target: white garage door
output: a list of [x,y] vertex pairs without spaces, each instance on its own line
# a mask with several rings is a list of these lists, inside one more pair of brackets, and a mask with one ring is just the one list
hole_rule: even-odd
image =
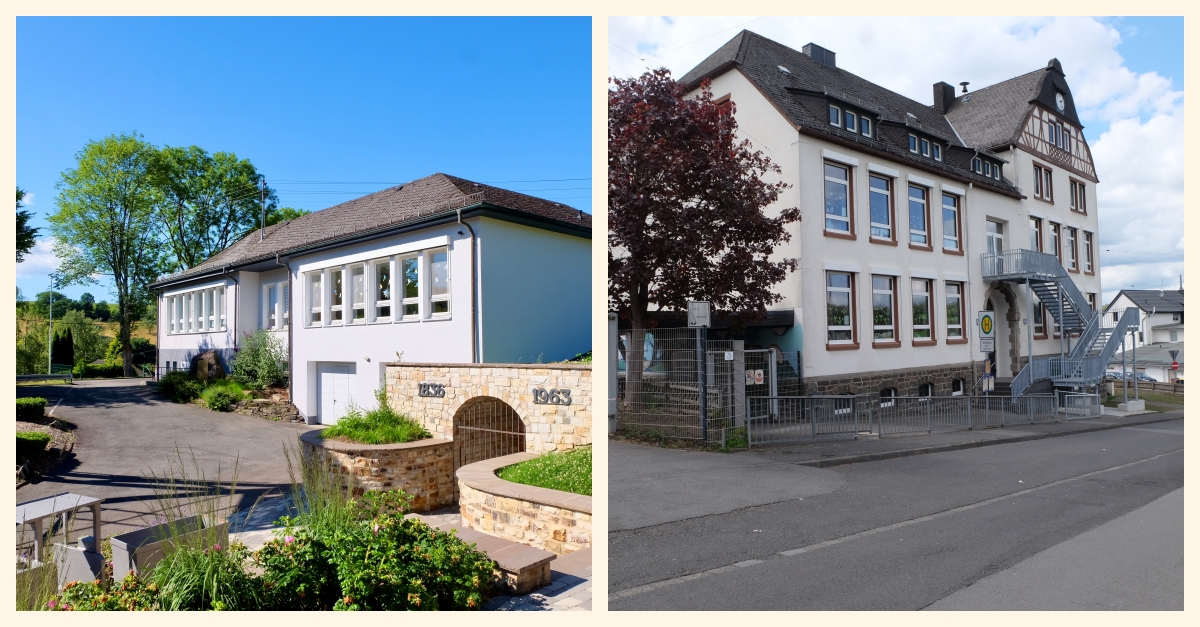
[[318,384],[318,405],[320,409],[319,420],[321,424],[333,424],[346,414],[350,401],[351,380],[353,375],[354,365],[350,364],[322,363],[317,365]]

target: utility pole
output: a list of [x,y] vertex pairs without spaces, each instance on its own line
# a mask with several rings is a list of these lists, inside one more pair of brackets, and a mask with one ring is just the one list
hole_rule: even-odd
[[260,237],[260,242],[262,242],[265,236],[265,191],[266,187],[265,176],[261,178],[261,190],[260,194],[261,202]]
[[47,375],[52,374],[53,325],[53,294],[57,276],[56,273],[50,273],[50,277],[49,308],[49,318],[48,341],[47,349],[48,351],[48,366]]

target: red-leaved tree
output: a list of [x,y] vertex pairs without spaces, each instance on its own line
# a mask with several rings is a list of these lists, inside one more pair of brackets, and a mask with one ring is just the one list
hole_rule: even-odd
[[763,212],[789,184],[762,180],[767,173],[780,173],[780,168],[743,138],[739,142],[733,102],[714,103],[707,78],[695,97],[664,68],[630,79],[611,78],[608,104],[609,212],[608,217],[610,306],[629,316],[633,328],[647,328],[648,308],[683,311],[688,300],[705,300],[732,315],[735,325],[763,318],[769,305],[781,299],[771,288],[797,267],[795,258],[768,259],[776,246],[791,239],[785,225],[800,220],[798,208],[785,208],[772,218]]

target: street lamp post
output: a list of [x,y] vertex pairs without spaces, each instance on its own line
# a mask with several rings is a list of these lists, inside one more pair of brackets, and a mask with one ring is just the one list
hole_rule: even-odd
[[52,374],[53,325],[53,299],[54,289],[57,277],[57,273],[50,273],[49,312],[49,318],[48,341],[47,349],[48,353],[48,366],[47,375]]

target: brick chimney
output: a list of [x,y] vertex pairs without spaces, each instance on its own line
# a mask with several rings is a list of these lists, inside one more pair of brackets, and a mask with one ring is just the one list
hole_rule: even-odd
[[941,114],[945,114],[948,110],[955,97],[955,91],[953,86],[943,81],[934,84],[933,89],[934,101],[933,108]]

